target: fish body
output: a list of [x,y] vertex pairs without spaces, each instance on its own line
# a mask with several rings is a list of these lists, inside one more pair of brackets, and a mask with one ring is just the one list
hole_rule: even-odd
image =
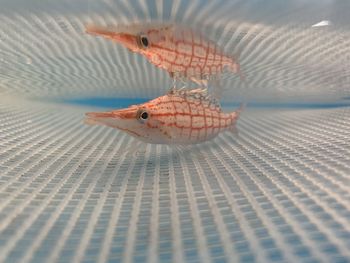
[[95,35],[102,36],[120,44],[132,51],[140,54],[147,58],[154,65],[167,71],[174,79],[191,80],[200,84],[207,82],[211,77],[220,75],[226,67],[234,73],[240,73],[240,65],[234,57],[224,53],[215,43],[206,38],[197,31],[178,25],[152,25],[134,24],[129,26],[121,26],[114,28],[106,27],[88,26],[85,32]]
[[94,112],[86,113],[86,118],[85,123],[90,124],[103,125],[115,128],[125,132],[134,137],[144,142],[153,144],[184,145],[195,144],[207,141],[212,139],[222,132],[229,130],[235,131],[235,125],[240,113],[241,109],[230,113],[224,113],[216,100],[207,95],[206,90],[201,89],[189,90],[182,90],[174,90],[165,95],[139,105],[133,105],[125,109],[120,109],[107,112]]

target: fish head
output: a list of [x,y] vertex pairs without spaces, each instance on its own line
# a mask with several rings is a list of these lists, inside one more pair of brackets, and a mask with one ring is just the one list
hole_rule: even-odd
[[146,104],[141,104],[139,105],[133,105],[124,109],[120,109],[108,112],[92,112],[86,113],[85,123],[91,125],[101,125],[119,129],[140,140],[149,143],[154,143],[159,144],[168,143],[170,138],[169,132],[167,132],[167,128],[159,116],[157,107],[153,105],[150,107]]
[[165,26],[154,26],[146,25],[137,24],[130,26],[120,26],[115,29],[108,27],[86,26],[86,32],[90,34],[95,35],[101,36],[112,40],[117,43],[123,46],[132,52],[138,53],[150,58],[154,55],[160,52],[164,48],[170,43],[168,42],[173,40],[172,33],[173,35],[173,27],[164,25]]

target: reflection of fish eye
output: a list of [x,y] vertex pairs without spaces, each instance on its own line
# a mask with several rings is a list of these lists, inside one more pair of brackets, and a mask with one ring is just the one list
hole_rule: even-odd
[[149,117],[149,115],[147,111],[140,111],[139,115],[139,119],[142,121],[146,121]]
[[149,42],[147,36],[143,35],[141,35],[140,38],[140,42],[142,47],[147,48],[149,46]]

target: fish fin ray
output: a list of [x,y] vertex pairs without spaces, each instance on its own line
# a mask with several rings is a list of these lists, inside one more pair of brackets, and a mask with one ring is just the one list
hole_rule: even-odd
[[193,89],[183,88],[179,90],[175,90],[174,95],[183,97],[183,98],[196,101],[199,100],[203,103],[207,103],[208,106],[211,107],[215,108],[220,111],[221,109],[220,102],[219,104],[219,99],[208,93],[208,89],[203,87],[198,87],[200,88]]
[[208,87],[208,80],[206,79],[202,79],[193,77],[189,79],[191,79],[191,81],[192,81],[198,85],[206,88]]

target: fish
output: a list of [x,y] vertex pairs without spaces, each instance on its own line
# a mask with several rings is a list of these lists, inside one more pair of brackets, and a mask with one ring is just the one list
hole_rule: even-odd
[[221,74],[226,68],[231,72],[239,74],[240,78],[244,80],[244,75],[241,71],[239,62],[234,55],[230,55],[226,53],[215,43],[207,38],[198,31],[178,24],[150,24],[138,23],[127,25],[121,25],[114,27],[108,26],[104,27],[93,25],[86,26],[86,32],[93,35],[100,36],[113,41],[125,47],[131,51],[142,55],[151,63],[157,67],[167,71],[173,80],[191,81],[203,86],[207,87],[210,81],[216,84],[220,78]]
[[221,133],[226,131],[237,132],[236,123],[243,108],[243,105],[235,111],[228,113],[223,112],[217,99],[208,94],[207,89],[200,88],[194,89],[189,89],[183,88],[170,91],[164,95],[144,103],[137,105],[132,105],[127,108],[101,112],[90,112],[86,113],[85,123],[91,125],[102,125],[114,128],[127,133],[140,141],[151,144],[179,145],[180,146],[197,144],[211,140]]

